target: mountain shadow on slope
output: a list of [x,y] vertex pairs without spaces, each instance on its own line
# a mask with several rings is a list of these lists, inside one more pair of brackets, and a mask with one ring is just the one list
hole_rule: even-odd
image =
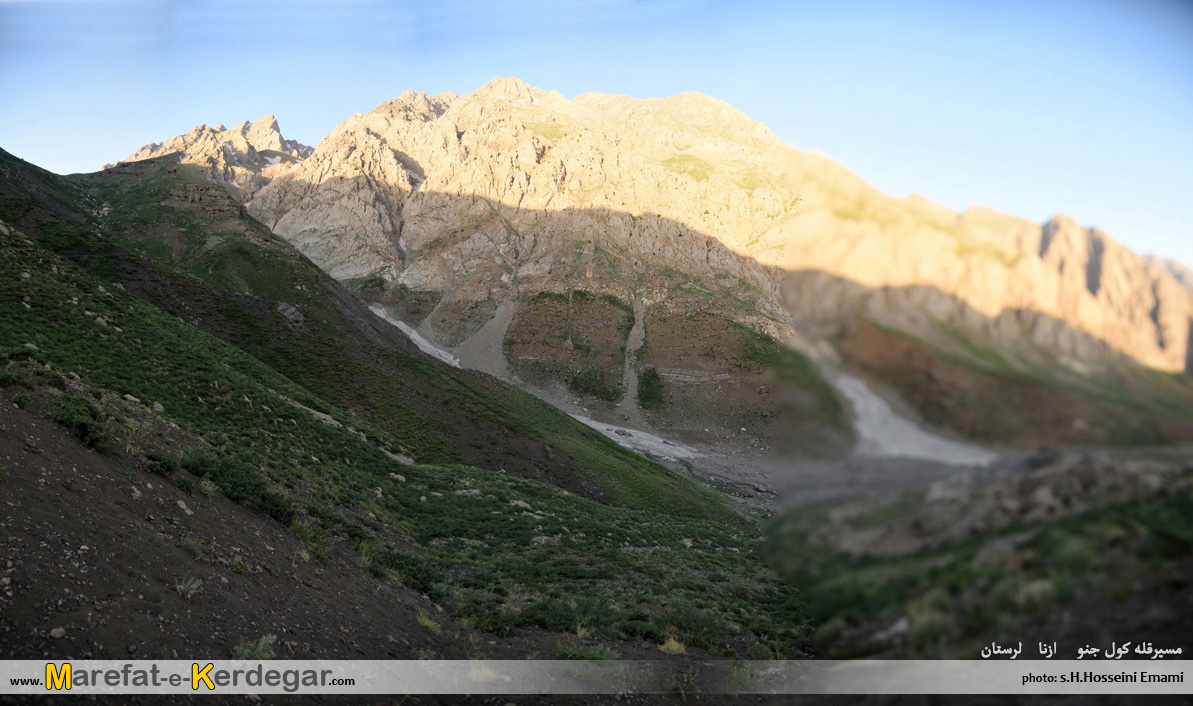
[[[1193,441],[1193,381],[1188,374],[1162,372],[1137,364],[1104,341],[1036,311],[1007,309],[995,317],[987,316],[963,300],[929,286],[872,288],[822,271],[806,270],[789,274],[783,285],[788,306],[803,328],[830,339],[846,366],[864,375],[872,385],[903,402],[901,409],[923,422],[984,443],[1029,447],[1043,445],[1142,445]],[[1062,340],[1065,348],[1082,350],[1086,356],[1106,361],[1099,369],[1063,359],[1039,342]],[[945,319],[969,322],[965,330],[945,323]],[[880,321],[892,320],[892,311],[904,325],[898,328]]]
[[[4,154],[2,163],[4,220],[27,229],[43,243],[102,277],[251,354],[329,402],[359,415],[402,442],[400,452],[422,463],[464,463],[548,482],[582,495],[607,502],[669,506],[673,512],[728,518],[734,515],[710,491],[624,449],[521,390],[477,371],[454,369],[427,359],[394,327],[378,318],[341,286],[243,212],[233,199],[211,192],[196,201],[173,198],[179,184],[207,183],[170,157],[127,165],[92,175],[59,177]],[[180,238],[184,256],[175,262],[172,254]],[[129,252],[143,243],[142,254]],[[74,214],[69,222],[57,214]],[[110,210],[99,216],[104,202]]]

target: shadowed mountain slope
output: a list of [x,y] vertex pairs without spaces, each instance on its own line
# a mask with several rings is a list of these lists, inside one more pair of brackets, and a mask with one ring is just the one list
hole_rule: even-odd
[[[684,492],[672,493],[682,482],[663,468],[630,453],[526,393],[480,373],[450,368],[428,360],[399,330],[376,317],[340,285],[247,216],[221,187],[206,182],[201,172],[172,158],[130,164],[76,179],[63,179],[5,155],[6,199],[12,202],[6,222],[28,226],[48,245],[103,274],[171,314],[241,348],[334,405],[359,415],[398,439],[402,452],[419,462],[449,463],[462,461],[544,480],[589,496],[619,502],[671,497],[682,511]],[[722,514],[717,502],[697,491],[695,513]]]
[[[410,345],[292,250],[240,216],[238,204],[204,191],[196,202],[187,168],[170,159],[83,177],[60,178],[4,153],[0,155],[0,286],[9,304],[0,314],[0,389],[19,409],[3,419],[4,483],[14,484],[4,516],[11,591],[2,597],[6,655],[25,656],[80,646],[98,657],[126,654],[157,658],[272,636],[279,656],[540,656],[561,650],[566,637],[578,654],[650,656],[669,637],[708,653],[799,656],[808,630],[797,594],[758,559],[758,524],[709,487],[635,456],[534,398],[480,373],[457,370],[406,352]],[[124,605],[129,587],[155,605],[180,599],[212,618],[210,639],[146,636],[142,612]],[[294,585],[341,609],[369,602],[384,618],[338,622],[340,641],[326,644],[327,612],[302,617],[278,608],[252,620],[243,610],[295,595]],[[128,522],[150,525],[156,564],[148,577],[134,573],[143,563],[119,558],[146,532],[123,529]],[[44,597],[66,588],[102,606],[105,620],[93,621],[72,603],[45,608]],[[102,533],[56,529],[64,513],[114,525]],[[87,543],[87,556],[38,554],[45,540]],[[116,501],[113,512],[89,510],[89,490]],[[224,585],[253,595],[249,602],[228,599]],[[65,490],[51,506],[41,501],[46,487]],[[47,643],[60,620],[70,639]],[[510,455],[485,464],[484,455],[501,449]],[[361,399],[389,399],[380,412]]]
[[[826,157],[797,151],[724,102],[695,93],[645,100],[596,94],[565,98],[512,79],[497,79],[469,95],[407,93],[338,125],[307,158],[244,199],[248,211],[338,279],[475,367],[494,373],[608,422],[625,422],[699,443],[704,433],[746,449],[774,448],[785,437],[775,419],[801,429],[789,444],[813,456],[839,455],[851,442],[836,400],[811,364],[793,358],[794,386],[775,397],[776,381],[733,363],[748,360],[743,336],[794,342],[803,358],[815,358],[835,344],[837,332],[859,316],[930,349],[990,348],[1018,375],[1110,381],[1128,396],[1167,397],[1161,408],[1187,406],[1181,382],[1161,383],[1128,360],[1169,373],[1188,371],[1193,293],[1179,281],[1179,269],[1136,256],[1104,234],[1059,216],[1042,226],[977,207],[960,214],[918,197],[889,198]],[[838,282],[821,290],[789,284],[816,270]],[[924,416],[966,434],[982,426],[941,413]],[[910,388],[900,391],[918,401],[938,393]],[[1089,422],[1079,408],[1067,424]],[[704,352],[687,354],[687,342]]]
[[[1057,219],[1044,228],[979,209],[957,216],[920,199],[890,200],[822,157],[799,155],[725,105],[697,95],[655,102],[587,96],[578,107],[532,88],[527,99],[512,85],[467,99],[409,93],[337,128],[306,161],[269,184],[247,208],[358,292],[475,366],[574,405],[606,421],[625,420],[696,444],[714,437],[744,450],[784,451],[817,457],[840,455],[852,443],[840,402],[806,359],[818,354],[809,340],[843,341],[835,334],[859,315],[927,349],[991,348],[1028,387],[1050,377],[1075,382],[1080,403],[1032,406],[1050,419],[1037,425],[1027,411],[1021,435],[999,421],[1006,415],[947,383],[904,375],[897,392],[921,410],[921,419],[985,441],[1034,444],[1079,436],[1083,425],[1112,426],[1122,412],[1097,413],[1097,406],[1158,398],[1160,414],[1184,418],[1189,396],[1180,381],[1162,382],[1125,358],[1119,330],[1152,330],[1152,341],[1177,356],[1184,288],[1154,272],[1101,234],[1087,234],[1070,221]],[[689,207],[709,200],[733,171],[702,173],[641,161],[658,149],[635,142],[649,134],[687,135],[677,115],[703,112],[719,132],[697,140],[713,166],[752,160],[763,147],[783,150],[791,159],[775,167],[784,178],[732,185],[734,192],[798,194],[798,208],[766,216],[749,204],[696,218]],[[1038,287],[1084,311],[1106,296],[1133,312],[1102,337],[1063,318],[1066,308],[1040,303]],[[744,233],[757,227],[788,253],[741,243]],[[762,356],[750,351],[799,338],[802,353]],[[824,282],[787,269],[801,258],[832,277]],[[1146,440],[1148,433],[1088,434],[1085,439]],[[1158,439],[1185,438],[1180,425],[1158,424]],[[1149,283],[1150,306],[1125,295]],[[892,264],[890,268],[858,264],[863,252]],[[1052,280],[1051,269],[1080,274],[1081,281]],[[538,182],[551,163],[563,182]],[[528,120],[550,114],[558,131]],[[840,350],[847,363],[864,366],[862,358]],[[868,285],[885,280],[933,284]],[[778,361],[786,371],[777,375],[766,367]],[[632,118],[651,128],[617,124]],[[616,124],[630,132],[613,140]],[[597,123],[595,109],[612,111]],[[943,394],[954,402],[927,402]]]
[[[774,271],[816,269],[871,287],[933,287],[992,319],[1004,310],[1033,311],[1110,343],[1112,349],[1163,370],[1185,370],[1193,296],[1171,273],[1122,247],[1101,231],[1087,229],[1062,216],[1042,226],[977,207],[959,214],[918,197],[890,198],[824,157],[795,150],[728,104],[697,93],[643,100],[589,93],[570,100],[511,79],[497,79],[472,94],[431,96],[411,92],[339,124],[303,163],[270,182],[247,205],[254,214],[340,280],[377,275],[396,286],[479,304],[519,282],[522,290],[550,288],[559,268],[571,265],[574,278],[630,295],[624,270],[661,264],[697,278],[709,274],[759,289],[744,298],[760,315],[784,322]],[[1113,363],[1101,350],[1076,346],[1076,338],[1038,329],[976,331],[1009,344],[1039,345],[1087,366]],[[467,331],[451,324],[442,341],[454,346]],[[609,273],[597,251],[623,262],[623,271]],[[968,332],[971,322],[954,317],[944,322]],[[887,325],[906,328],[892,305]]]

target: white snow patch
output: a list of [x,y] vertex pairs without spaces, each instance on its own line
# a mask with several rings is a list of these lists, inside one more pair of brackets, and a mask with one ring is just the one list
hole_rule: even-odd
[[855,426],[859,439],[856,454],[866,456],[920,458],[948,464],[967,466],[987,466],[996,459],[998,455],[974,445],[949,440],[927,433],[908,420],[896,415],[886,402],[870,389],[862,380],[843,374],[838,374],[832,377],[834,384],[850,402],[856,417]]
[[278,164],[282,161],[282,157],[266,157],[265,162],[267,166],[273,166]]
[[[694,449],[668,441],[660,437],[639,430],[619,427],[599,422],[577,414],[571,414],[574,419],[604,434],[611,439],[624,447],[641,454],[659,457],[669,460],[674,460],[682,458],[692,458],[700,455]],[[620,429],[625,435],[617,434]]]
[[454,367],[461,367],[458,358],[436,346],[424,338],[414,329],[402,321],[390,317],[382,307],[369,306],[372,312],[389,323],[397,327],[413,341],[420,350],[437,359]]

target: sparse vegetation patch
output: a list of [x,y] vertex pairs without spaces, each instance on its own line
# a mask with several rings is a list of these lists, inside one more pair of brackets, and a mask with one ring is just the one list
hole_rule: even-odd
[[49,410],[49,417],[65,427],[80,441],[90,447],[101,450],[105,448],[110,440],[107,434],[105,424],[110,416],[104,410],[89,401],[75,395],[62,395]]

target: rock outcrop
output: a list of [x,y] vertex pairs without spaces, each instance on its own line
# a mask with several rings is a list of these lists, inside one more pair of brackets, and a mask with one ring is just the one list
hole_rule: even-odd
[[163,142],[146,145],[128,157],[125,162],[138,161],[181,152],[181,162],[207,167],[211,179],[233,185],[238,189],[243,200],[247,200],[273,178],[280,175],[311,154],[313,148],[283,137],[274,115],[267,115],[251,123],[246,121],[229,129],[221,125],[212,128],[202,124],[184,135],[177,136]]

